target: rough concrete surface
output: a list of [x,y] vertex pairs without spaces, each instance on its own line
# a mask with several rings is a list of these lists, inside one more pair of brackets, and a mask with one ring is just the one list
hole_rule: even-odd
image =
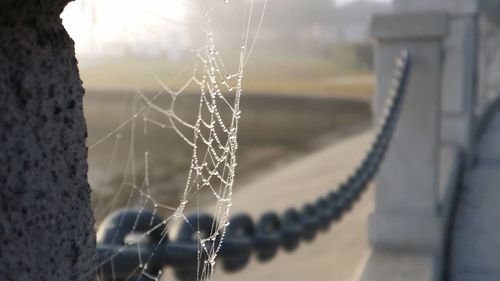
[[82,106],[83,89],[79,76],[72,41],[64,30],[59,15],[69,0],[20,1],[6,0],[0,2],[0,281],[47,280],[93,280],[91,270],[94,266],[95,244],[92,213],[90,207],[90,189],[87,183],[87,150],[85,145],[86,129]]

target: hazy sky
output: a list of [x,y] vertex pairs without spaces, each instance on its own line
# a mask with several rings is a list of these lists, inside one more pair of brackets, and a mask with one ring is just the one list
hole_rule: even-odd
[[159,40],[177,33],[181,32],[180,27],[184,21],[187,8],[181,0],[80,0],[69,3],[62,15],[63,22],[70,35],[75,39],[77,53],[83,53],[92,52],[97,53],[110,51],[119,52],[120,47],[127,45],[132,46],[139,42],[146,47],[148,43],[161,44],[166,40]]
[[[336,3],[341,5],[357,1],[359,0],[335,0]],[[388,3],[393,1],[391,0],[371,0],[370,1],[377,2]]]
[[[69,3],[62,16],[64,25],[76,42],[76,49],[78,54],[97,54],[105,52],[119,53],[124,46],[133,47],[156,46],[160,49],[173,46],[168,41],[175,41],[181,45],[185,34],[186,15],[189,8],[184,0],[80,0]],[[333,0],[341,6],[358,0]],[[362,1],[390,2],[393,0],[363,0]]]

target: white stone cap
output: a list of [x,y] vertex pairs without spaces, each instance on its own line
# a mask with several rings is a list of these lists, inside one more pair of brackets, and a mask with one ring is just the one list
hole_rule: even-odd
[[371,26],[373,35],[380,40],[409,39],[423,39],[442,38],[448,35],[449,29],[449,14],[442,12],[414,12],[412,13],[401,13],[393,14],[377,15],[373,18]]

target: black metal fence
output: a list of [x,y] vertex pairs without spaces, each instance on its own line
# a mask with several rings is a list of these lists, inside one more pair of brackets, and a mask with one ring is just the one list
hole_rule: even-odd
[[[270,261],[280,249],[291,252],[297,249],[301,241],[313,241],[319,231],[326,231],[334,223],[340,221],[343,216],[350,211],[353,205],[360,197],[376,174],[387,150],[398,120],[405,95],[405,89],[410,69],[410,55],[404,50],[396,60],[394,79],[381,121],[372,146],[360,164],[347,180],[328,194],[312,202],[304,204],[301,209],[289,208],[282,214],[270,212],[264,214],[255,222],[248,214],[237,214],[230,219],[222,243],[220,235],[206,247],[219,247],[218,253],[225,271],[235,271],[243,269],[249,261],[253,252],[261,262]],[[147,210],[125,209],[110,215],[101,225],[99,231],[103,234],[98,242],[99,271],[98,276],[105,280],[153,280],[159,276],[163,267],[168,266],[174,267],[176,276],[181,280],[188,281],[197,280],[199,273],[200,261],[207,258],[203,251],[199,251],[199,242],[194,238],[196,229],[209,234],[215,220],[208,214],[197,214],[187,217],[187,221],[180,227],[176,241],[169,241],[165,233],[164,220],[156,214]],[[148,242],[131,246],[126,244],[125,237],[133,232],[147,234]],[[138,265],[142,265],[141,271],[137,272]]]

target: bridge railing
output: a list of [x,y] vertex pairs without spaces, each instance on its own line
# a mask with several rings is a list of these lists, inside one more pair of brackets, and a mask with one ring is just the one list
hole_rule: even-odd
[[[396,59],[395,71],[390,91],[380,123],[373,142],[365,157],[347,180],[325,196],[319,198],[314,202],[304,204],[301,209],[289,208],[281,215],[274,212],[266,212],[255,222],[248,214],[237,214],[230,219],[222,243],[220,234],[208,247],[220,247],[218,251],[223,267],[227,271],[235,271],[245,268],[253,252],[259,261],[265,262],[272,259],[281,247],[288,252],[296,251],[301,241],[311,242],[319,231],[326,231],[333,223],[338,222],[353,206],[367,188],[379,169],[396,127],[405,95],[405,89],[411,66],[409,52],[403,51]],[[107,217],[99,228],[98,247],[98,276],[104,280],[149,280],[149,276],[160,276],[162,267],[169,266],[174,267],[176,276],[183,281],[197,280],[200,265],[199,260],[207,258],[206,253],[199,251],[200,242],[193,238],[196,228],[202,232],[210,233],[214,220],[209,214],[195,214],[187,217],[187,221],[180,228],[175,241],[170,241],[166,235],[164,220],[158,214],[142,209],[124,209],[116,212]],[[126,244],[125,240],[129,234],[146,234],[148,241],[138,246]],[[148,260],[148,265],[137,272],[137,266]]]
[[442,237],[441,250],[437,251],[438,255],[436,261],[437,264],[436,269],[442,269],[436,273],[437,278],[447,280],[446,276],[446,270],[442,270],[445,266],[445,264],[448,259],[448,253],[447,249],[449,246],[453,213],[455,209],[464,167],[464,159],[462,150],[457,146],[449,146],[441,148],[440,163],[439,199],[438,212],[441,214],[443,223],[441,232],[443,233]]

